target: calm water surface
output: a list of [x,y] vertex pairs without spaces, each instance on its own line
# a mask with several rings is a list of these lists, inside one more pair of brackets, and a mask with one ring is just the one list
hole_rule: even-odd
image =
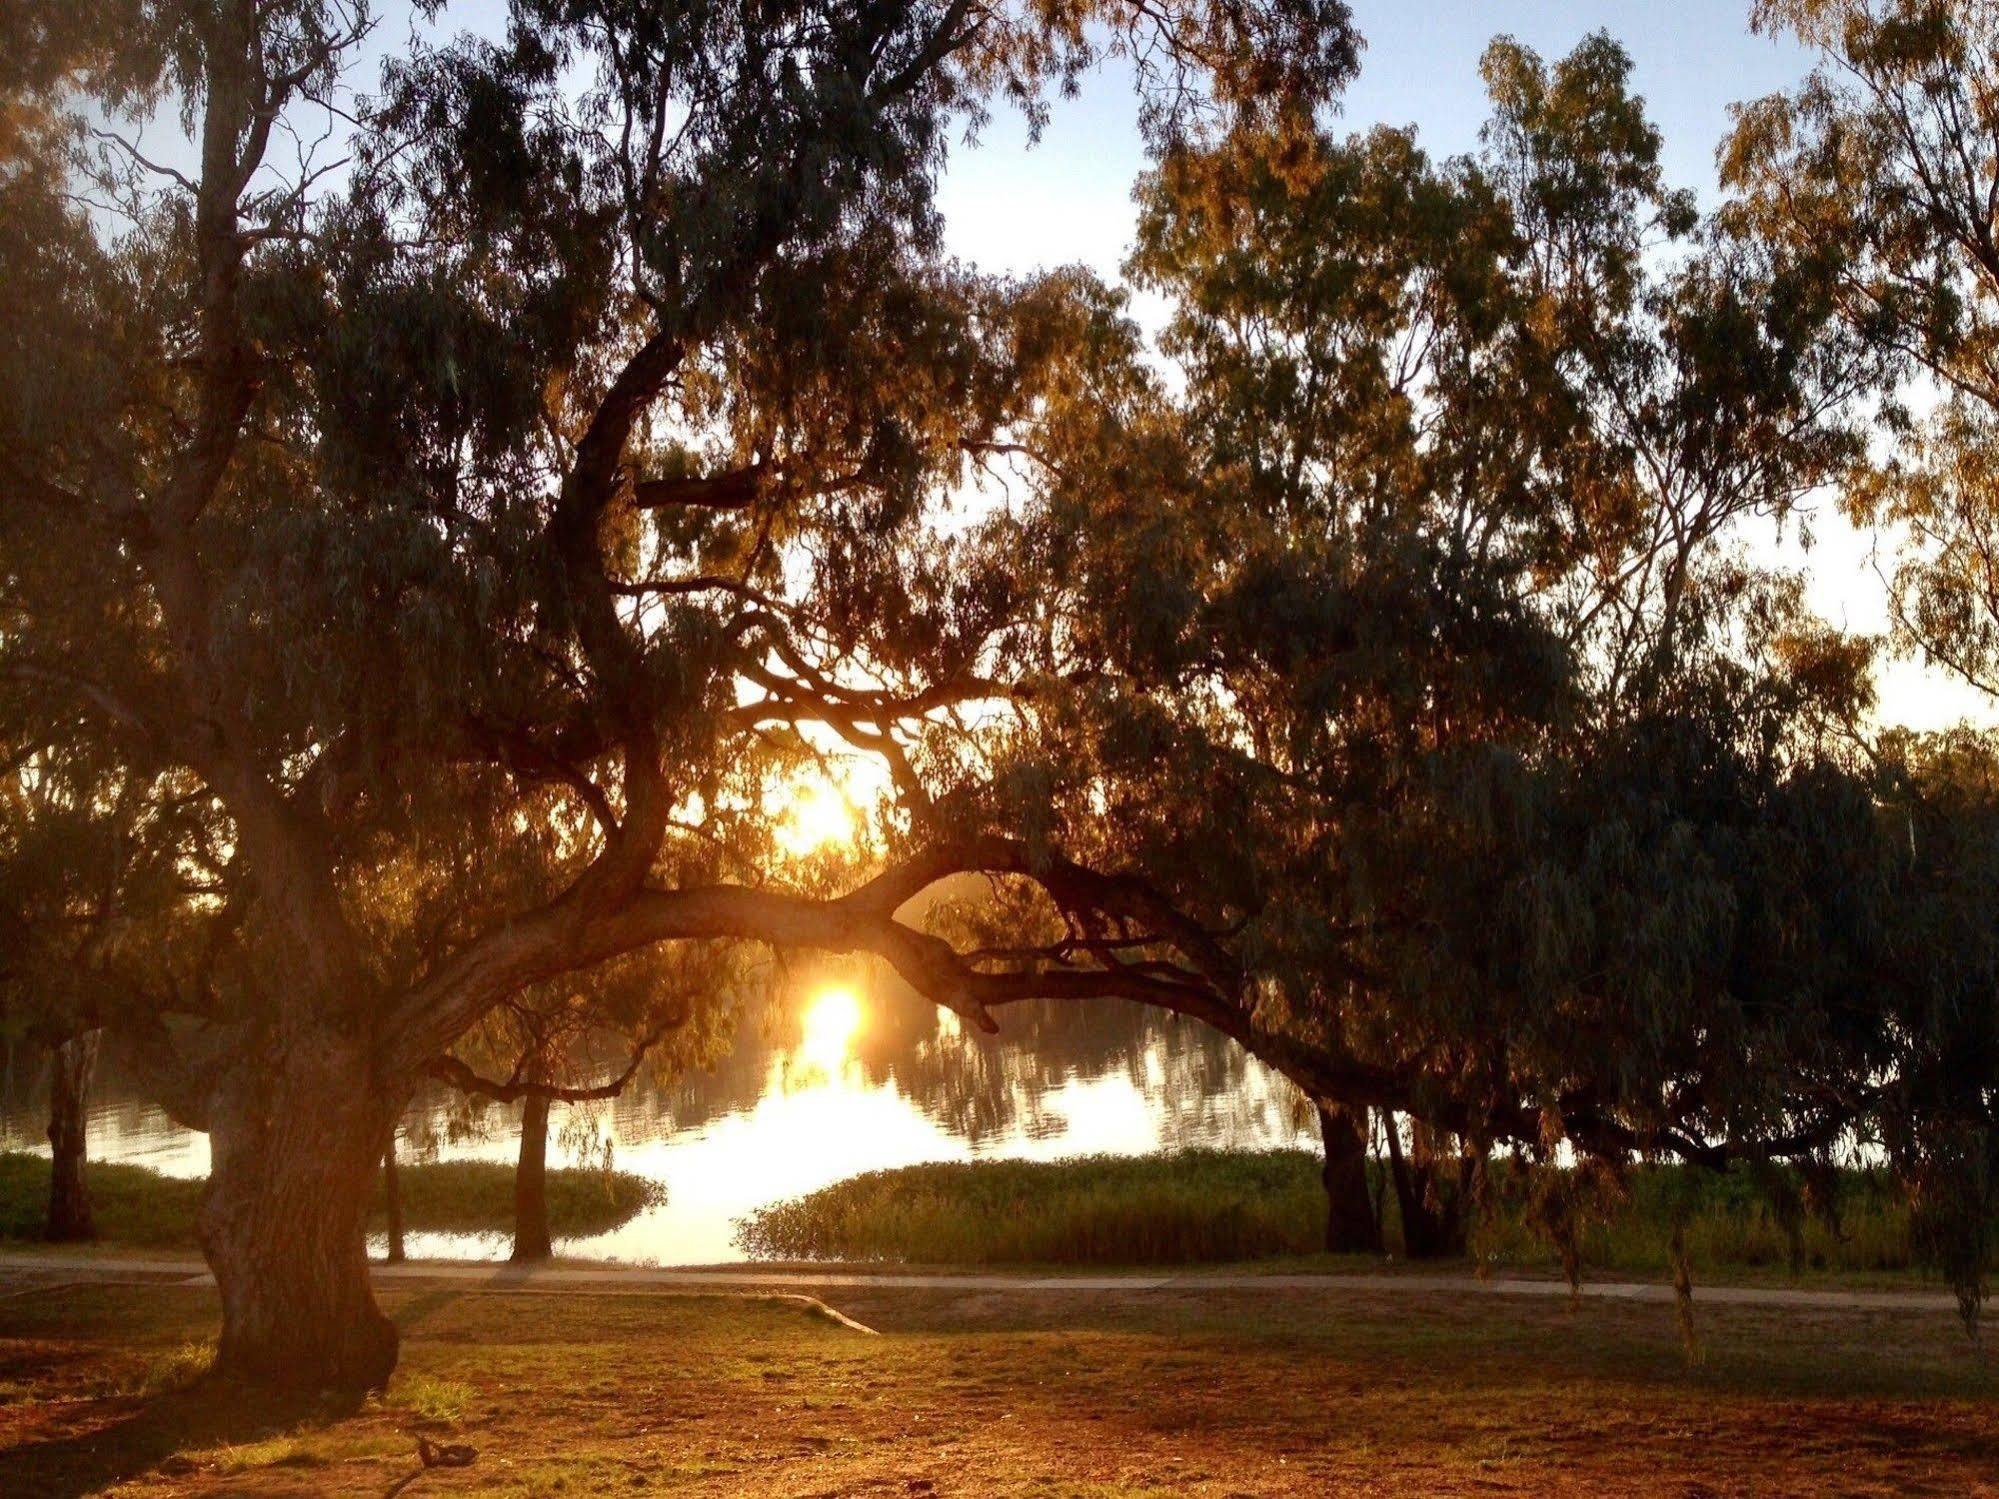
[[[734,1222],[757,1208],[866,1171],[930,1161],[1146,1153],[1192,1146],[1317,1146],[1316,1130],[1300,1128],[1288,1086],[1210,1030],[1144,1009],[1110,1002],[1011,1008],[996,1039],[962,1032],[954,1018],[905,993],[864,992],[831,1007],[744,1020],[731,1050],[708,1071],[674,1080],[642,1079],[612,1104],[556,1105],[551,1118],[551,1163],[598,1159],[607,1142],[616,1167],[661,1181],[667,1200],[606,1235],[557,1243],[558,1254],[663,1265],[739,1261]],[[140,1163],[175,1176],[203,1176],[209,1167],[208,1142],[125,1090],[114,1076],[101,1081],[90,1116],[91,1158]],[[468,1118],[462,1104],[438,1097],[413,1109],[403,1154],[512,1160],[518,1147],[518,1107],[493,1107]],[[37,1059],[17,1052],[0,1082],[0,1147],[46,1151],[44,1072]],[[417,1256],[504,1258],[506,1236],[411,1234],[408,1251]]]

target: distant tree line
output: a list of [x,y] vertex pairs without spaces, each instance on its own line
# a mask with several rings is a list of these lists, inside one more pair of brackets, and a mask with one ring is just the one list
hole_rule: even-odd
[[[18,0],[0,22],[0,970],[9,1018],[62,1042],[103,1031],[214,1155],[198,1231],[222,1294],[221,1366],[253,1379],[363,1388],[388,1377],[397,1341],[368,1289],[363,1228],[376,1173],[421,1082],[540,1102],[616,1085],[657,1044],[695,1057],[723,1028],[758,950],[863,954],[982,1030],[1023,1000],[1126,999],[1206,1022],[1293,1081],[1322,1113],[1336,1211],[1377,1120],[1408,1233],[1450,1241],[1500,1149],[1543,1171],[1545,1217],[1571,1224],[1633,1159],[1799,1164],[1806,1184],[1846,1153],[1877,1152],[1909,1191],[1922,1248],[1977,1316],[1999,1183],[1999,755],[1986,735],[1881,730],[1872,717],[1876,655],[1907,648],[1988,690],[1999,683],[1999,22],[1972,4],[1796,0],[1755,10],[1824,55],[1798,90],[1739,112],[1717,212],[1668,182],[1624,52],[1600,34],[1553,63],[1504,38],[1484,58],[1492,115],[1474,154],[1435,161],[1408,130],[1332,128],[1360,46],[1341,1],[512,0],[503,36],[433,34],[367,69],[368,0]],[[1148,340],[1121,289],[1075,269],[994,279],[945,255],[935,191],[951,145],[1005,108],[1030,121],[1107,57],[1132,77],[1151,158],[1127,280],[1168,309]],[[1896,641],[1838,633],[1755,543],[1831,495],[1895,554]],[[789,788],[839,755],[872,761],[891,789],[857,846],[797,855],[780,838]]]

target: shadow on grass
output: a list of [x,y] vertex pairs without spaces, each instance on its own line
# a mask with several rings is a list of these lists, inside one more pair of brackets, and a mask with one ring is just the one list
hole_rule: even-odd
[[439,1311],[461,1299],[464,1293],[461,1289],[439,1287],[424,1290],[388,1303],[387,1308],[401,1335],[407,1337],[409,1333]]
[[[0,1352],[0,1378],[40,1388],[45,1429],[0,1450],[0,1494],[71,1499],[153,1471],[177,1478],[180,1454],[259,1442],[354,1415],[361,1402],[313,1393],[281,1392],[212,1374],[159,1394],[104,1394],[84,1400],[47,1397],[65,1389],[74,1398],[100,1349],[89,1343],[36,1342]],[[387,1307],[405,1337],[466,1294],[460,1287],[435,1287],[387,1299]],[[195,1330],[174,1326],[167,1333]]]
[[316,1395],[274,1393],[220,1377],[207,1377],[186,1388],[162,1395],[104,1402],[121,1409],[107,1421],[43,1441],[30,1441],[0,1452],[0,1494],[45,1496],[49,1499],[74,1499],[156,1469],[173,1477],[178,1453],[255,1442],[295,1430],[301,1423],[336,1419],[358,1409],[358,1404]]

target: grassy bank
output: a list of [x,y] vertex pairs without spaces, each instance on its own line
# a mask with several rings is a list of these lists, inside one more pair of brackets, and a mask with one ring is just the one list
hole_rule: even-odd
[[[740,1224],[738,1240],[752,1256],[769,1259],[886,1260],[940,1265],[1193,1263],[1312,1254],[1322,1243],[1325,1208],[1317,1157],[1304,1151],[1248,1152],[1193,1151],[1170,1156],[933,1164],[865,1174],[763,1210]],[[1696,1265],[1708,1269],[1762,1269],[1788,1266],[1792,1242],[1766,1198],[1745,1173],[1721,1175],[1654,1165],[1633,1170],[1625,1202],[1582,1234],[1584,1262],[1593,1269],[1656,1273],[1667,1267],[1672,1202],[1683,1193],[1693,1201],[1686,1239]],[[1845,1272],[1895,1272],[1913,1266],[1907,1215],[1891,1184],[1879,1173],[1846,1172],[1837,1186],[1837,1224],[1814,1219],[1803,1225],[1804,1267]],[[1550,1264],[1553,1250],[1515,1193],[1500,1184],[1493,1211],[1475,1232],[1478,1251],[1496,1265],[1534,1268]],[[1393,1192],[1382,1192],[1389,1249],[1400,1243]]]
[[742,1221],[737,1242],[754,1257],[772,1259],[897,1260],[930,1264],[1134,1264],[1237,1260],[1310,1253],[1320,1247],[1325,1209],[1315,1162],[1303,1152],[1231,1153],[1200,1151],[1160,1157],[1092,1157],[1052,1162],[1004,1160],[928,1164],[858,1175],[803,1197],[773,1205]]
[[[0,1493],[59,1497],[111,1491],[135,1499],[483,1494],[499,1499],[662,1493],[697,1499],[855,1495],[991,1496],[995,1499],[1310,1499],[1353,1493],[1450,1499],[1512,1495],[1966,1495],[1988,1492],[1999,1463],[1993,1373],[1944,1312],[1702,1308],[1704,1363],[1685,1363],[1668,1307],[1444,1294],[1387,1297],[1356,1291],[970,1295],[842,1289],[835,1305],[882,1335],[866,1337],[784,1301],[640,1294],[520,1294],[451,1284],[394,1286],[383,1302],[402,1330],[402,1363],[384,1396],[353,1409],[259,1401],[223,1383],[196,1384],[218,1316],[212,1292],[156,1285],[0,1299]],[[417,1436],[472,1449],[468,1468],[419,1470]]]
[[[172,1178],[140,1166],[97,1162],[86,1168],[96,1227],[103,1241],[161,1248],[193,1247],[193,1225],[203,1180]],[[469,1233],[511,1231],[514,1167],[501,1162],[453,1161],[403,1165],[399,1172],[406,1230]],[[660,1199],[663,1189],[656,1182],[629,1173],[557,1167],[546,1174],[551,1232],[557,1238],[580,1238],[609,1231]],[[40,1239],[49,1189],[50,1165],[46,1158],[24,1153],[0,1153],[0,1239]],[[378,1232],[386,1225],[378,1187],[374,1226]]]

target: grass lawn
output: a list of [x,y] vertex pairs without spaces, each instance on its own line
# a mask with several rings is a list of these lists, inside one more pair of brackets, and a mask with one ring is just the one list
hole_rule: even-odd
[[1667,1307],[1455,1295],[1375,1297],[1363,1292],[1069,1295],[842,1289],[835,1304],[883,1335],[854,1333],[792,1302],[654,1294],[512,1293],[444,1285],[400,1287],[386,1301],[405,1332],[404,1361],[385,1398],[354,1410],[258,1404],[240,1391],[196,1380],[216,1313],[208,1292],[167,1286],[46,1291],[0,1300],[0,1494],[22,1494],[382,1495],[414,1473],[417,1434],[476,1448],[470,1468],[423,1472],[401,1494],[568,1495],[656,1492],[696,1495],[1440,1495],[1999,1494],[1999,1370],[1970,1346],[1947,1313],[1701,1309],[1705,1362],[1686,1364]]

